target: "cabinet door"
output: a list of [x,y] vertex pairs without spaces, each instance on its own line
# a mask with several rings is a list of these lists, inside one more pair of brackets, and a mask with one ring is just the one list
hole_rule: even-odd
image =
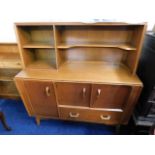
[[91,85],[89,84],[73,83],[61,82],[57,82],[56,85],[56,90],[58,102],[61,105],[65,105],[82,106],[87,106],[87,108],[90,104]]
[[53,83],[49,81],[44,81],[28,80],[24,80],[24,84],[31,104],[34,111],[35,115],[39,115],[48,116],[58,117],[57,105],[56,102],[54,90]]
[[123,109],[124,106],[127,101],[131,91],[131,87],[130,86],[126,86],[114,85],[94,84],[92,87],[92,92],[91,103],[91,107],[100,108],[109,108]]

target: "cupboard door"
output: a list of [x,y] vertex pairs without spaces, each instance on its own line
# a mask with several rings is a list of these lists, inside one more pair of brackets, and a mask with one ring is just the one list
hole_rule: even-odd
[[114,85],[94,84],[92,87],[92,92],[91,103],[91,107],[100,108],[104,108],[119,109],[123,109],[124,106],[127,101],[130,94],[131,90],[132,87],[128,86]]
[[58,113],[56,101],[55,96],[54,90],[53,83],[49,81],[44,81],[28,80],[24,80],[24,84],[29,98],[31,104],[34,111],[35,115],[40,115],[47,116],[58,117]]
[[85,106],[89,107],[90,103],[91,86],[90,84],[73,83],[61,82],[57,82],[56,85],[56,90],[58,102],[61,105],[66,105],[81,106]]

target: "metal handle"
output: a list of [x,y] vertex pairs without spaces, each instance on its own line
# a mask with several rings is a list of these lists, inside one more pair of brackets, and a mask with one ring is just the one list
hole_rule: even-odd
[[80,114],[78,113],[72,114],[74,113],[70,112],[69,115],[71,118],[78,118]]
[[106,115],[100,115],[100,118],[103,120],[110,120],[111,118],[111,116],[109,115],[104,116]]
[[101,89],[98,89],[97,92],[97,99],[98,99],[101,93]]
[[50,88],[48,86],[45,88],[46,94],[48,96],[50,96]]
[[83,91],[83,98],[87,97],[86,96],[86,88],[83,88],[82,93]]
[[95,104],[96,103],[98,99],[101,94],[101,89],[97,89],[97,94],[96,99],[95,99],[93,104]]

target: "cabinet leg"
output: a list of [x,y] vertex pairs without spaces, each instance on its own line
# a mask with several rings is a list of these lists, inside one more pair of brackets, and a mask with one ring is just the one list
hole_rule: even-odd
[[11,128],[7,125],[4,114],[1,112],[0,113],[0,120],[2,124],[7,131],[11,131]]
[[40,125],[40,117],[36,117],[36,121],[37,125]]
[[121,125],[117,125],[115,129],[116,134],[119,135],[120,133],[120,131]]

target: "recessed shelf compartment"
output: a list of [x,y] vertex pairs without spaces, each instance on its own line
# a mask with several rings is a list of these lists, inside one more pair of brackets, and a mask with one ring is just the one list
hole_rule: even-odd
[[56,28],[58,37],[57,42],[58,48],[64,48],[83,47],[104,47],[117,48],[125,50],[136,50],[136,48],[135,43],[133,38],[135,34],[134,34],[136,30],[137,27],[135,26],[90,26],[86,25],[84,26],[57,26]]
[[53,33],[53,26],[19,26],[18,29],[19,37],[19,41],[20,39],[24,48],[53,48],[54,44]]
[[30,48],[32,49],[24,49],[24,53],[22,53],[26,56],[24,57],[27,57],[26,67],[28,68],[37,69],[53,69],[51,68],[55,69],[56,65],[55,59],[56,60],[55,56],[55,52],[54,49],[38,48],[34,48],[36,49]]
[[[61,61],[61,65],[60,66],[64,63],[69,62],[85,62],[85,65],[89,65],[89,63],[86,62],[88,62],[91,62],[91,64],[101,64],[101,68],[103,65],[105,63],[111,66],[115,65],[124,64],[124,66],[127,60],[128,52],[125,51],[120,49],[114,48],[101,48],[93,47],[95,48],[88,47],[86,48],[80,47],[78,48],[60,49],[57,51],[60,56]],[[92,67],[92,72],[94,71],[94,67]],[[104,63],[102,64],[97,62],[102,62],[103,61]]]

